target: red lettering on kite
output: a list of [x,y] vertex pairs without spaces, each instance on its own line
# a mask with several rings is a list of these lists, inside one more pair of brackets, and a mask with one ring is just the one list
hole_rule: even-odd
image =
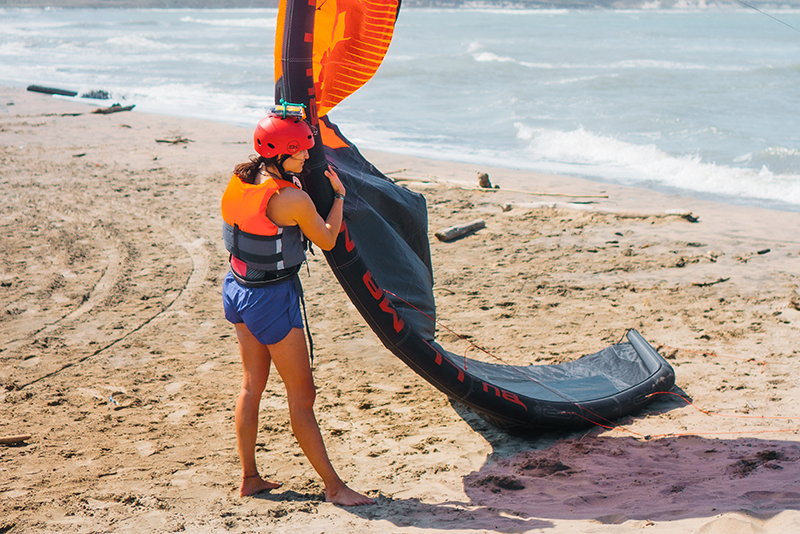
[[482,382],[483,386],[483,390],[484,392],[488,392],[488,388],[491,387],[493,388],[496,395],[496,396],[500,397],[501,395],[499,388],[493,385]]
[[392,315],[393,319],[393,326],[396,332],[400,333],[402,329],[405,324],[403,320],[398,316],[396,311],[389,301],[388,297],[385,297],[380,303],[380,307],[383,311]]
[[345,222],[343,221],[340,229],[340,233],[344,232],[345,248],[347,252],[351,252],[355,247],[355,243],[350,239],[349,231]]
[[435,364],[440,365],[445,361],[452,366],[458,370],[458,380],[464,383],[465,375],[464,371],[449,359],[444,359],[441,353],[428,343],[426,341],[425,343],[435,354]]
[[490,386],[494,391],[494,392],[497,397],[501,397],[505,400],[512,402],[521,406],[527,411],[527,406],[521,401],[517,395],[507,391],[500,389],[493,385],[482,382],[483,386],[483,391],[488,393]]
[[381,300],[384,295],[383,290],[373,281],[372,275],[370,271],[366,271],[362,279],[373,297],[377,300]]
[[502,390],[502,395],[505,400],[512,402],[521,406],[527,411],[527,406],[521,402],[517,395],[507,391]]

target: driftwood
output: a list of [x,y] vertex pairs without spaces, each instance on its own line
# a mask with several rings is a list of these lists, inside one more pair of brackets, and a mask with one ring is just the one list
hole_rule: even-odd
[[661,218],[670,217],[676,217],[687,221],[693,223],[699,222],[699,216],[694,216],[691,212],[687,212],[682,210],[668,210],[661,212],[640,212],[621,210],[599,206],[587,206],[586,203],[537,202],[523,205],[524,207],[533,209],[542,208],[563,209],[589,211],[597,213],[605,213],[613,216],[618,219],[646,219],[652,217],[657,217]]
[[692,284],[693,286],[700,287],[707,287],[728,281],[730,277],[726,278],[719,278],[718,280],[710,282],[696,282]]
[[649,214],[644,212],[636,212],[624,211],[612,212],[618,219],[645,219],[651,217],[677,217],[685,220],[691,223],[695,223],[699,222],[699,216],[695,216],[690,212],[685,212],[678,210],[669,210],[659,214],[658,212]]
[[27,87],[27,91],[35,92],[65,96],[68,96],[72,97],[77,96],[78,93],[73,91],[54,88],[45,87],[36,85],[31,85]]
[[176,145],[185,143],[194,142],[193,140],[180,136],[179,136],[174,139],[156,139],[156,143],[167,143]]
[[485,228],[485,220],[479,219],[465,225],[459,225],[450,227],[439,231],[434,234],[440,241],[449,242],[465,235],[476,231]]
[[8,436],[0,437],[0,445],[12,445],[24,442],[31,439],[32,435],[15,435],[13,436]]
[[122,106],[117,103],[107,108],[98,108],[91,112],[97,114],[107,114],[132,110],[136,106],[134,105],[126,106]]
[[500,189],[497,185],[491,188],[479,187],[472,188],[466,187],[459,187],[459,189],[486,192],[499,192],[527,194],[534,196],[549,196],[571,198],[597,198],[606,199],[610,197],[605,194],[596,195],[592,194],[570,194],[564,193],[542,192],[507,189]]
[[[604,194],[574,194],[551,192],[532,191],[509,189],[502,189],[496,185],[489,187],[481,187],[483,186],[472,187],[460,186],[452,182],[449,182],[432,175],[428,175],[429,179],[423,178],[403,177],[391,179],[396,183],[401,182],[434,183],[448,185],[462,190],[498,193],[500,192],[525,194],[535,196],[561,197],[570,198],[593,198],[608,199],[610,195]],[[387,175],[402,172],[408,169],[401,169],[395,171],[385,172],[382,174]]]

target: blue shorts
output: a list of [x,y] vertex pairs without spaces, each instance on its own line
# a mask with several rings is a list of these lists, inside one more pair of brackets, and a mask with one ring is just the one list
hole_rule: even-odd
[[272,284],[259,288],[247,288],[237,283],[229,271],[223,281],[223,302],[226,319],[232,323],[243,323],[261,344],[270,345],[283,340],[293,328],[304,328],[297,289],[293,280]]

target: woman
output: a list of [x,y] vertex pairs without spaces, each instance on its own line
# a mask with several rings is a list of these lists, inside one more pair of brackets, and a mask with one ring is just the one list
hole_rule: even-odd
[[300,183],[294,175],[301,172],[314,141],[309,125],[299,117],[282,108],[259,122],[254,137],[255,147],[259,156],[237,166],[222,199],[225,244],[230,254],[230,270],[222,286],[226,318],[235,325],[244,372],[243,381],[236,407],[235,420],[238,447],[243,473],[240,495],[245,496],[277,488],[281,485],[261,478],[256,467],[255,456],[259,403],[273,363],[286,386],[292,429],[304,453],[324,482],[326,501],[342,505],[360,505],[375,502],[347,487],[330,463],[313,410],[315,390],[304,334],[296,281],[297,271],[305,259],[305,238],[326,251],[334,247],[341,224],[345,189],[335,172],[329,168],[325,173],[334,191],[333,205],[325,221],[318,213],[310,197],[300,189]]

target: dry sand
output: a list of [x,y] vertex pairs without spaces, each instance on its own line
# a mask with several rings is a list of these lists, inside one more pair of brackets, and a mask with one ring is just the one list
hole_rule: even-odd
[[[258,459],[263,474],[284,483],[280,490],[244,499],[237,497],[239,471],[232,418],[241,373],[235,338],[220,309],[220,282],[227,268],[217,207],[232,166],[250,154],[250,130],[206,122],[135,113],[91,114],[88,106],[14,89],[0,87],[0,437],[30,434],[18,445],[0,445],[0,533],[75,532],[519,533],[718,532],[800,532],[800,388],[797,383],[800,261],[799,214],[730,206],[570,178],[367,152],[376,166],[427,197],[439,317],[443,325],[512,363],[558,362],[599,350],[635,327],[675,365],[678,392],[714,416],[667,395],[642,413],[621,420],[622,428],[512,435],[496,429],[429,386],[383,348],[352,307],[318,253],[304,278],[316,352],[317,412],[333,463],[349,483],[379,500],[374,506],[348,510],[322,502],[322,486],[290,433],[283,386],[274,372],[262,402]],[[487,228],[454,243],[441,243],[432,236],[437,229],[483,218]],[[465,339],[440,328],[442,344],[457,354],[469,349]],[[476,171],[486,171],[501,191],[475,192]],[[580,195],[608,195],[609,199],[542,196],[511,191],[521,190]]]

